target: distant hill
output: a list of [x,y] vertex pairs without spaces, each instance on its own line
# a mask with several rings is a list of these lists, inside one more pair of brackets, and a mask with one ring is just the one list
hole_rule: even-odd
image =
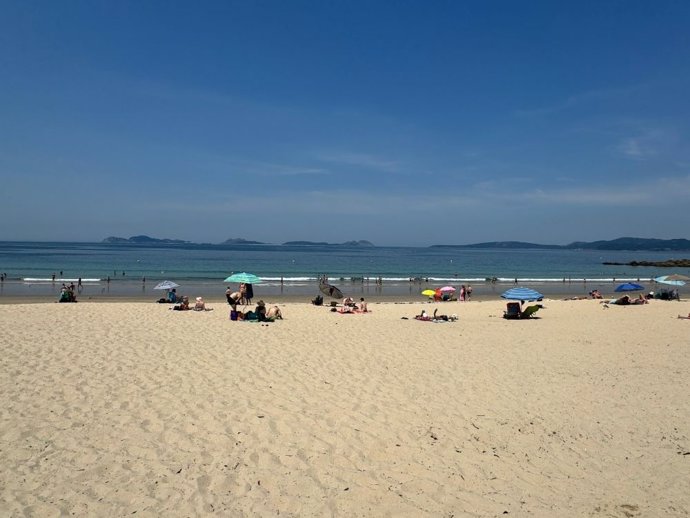
[[464,245],[432,245],[432,247],[441,248],[462,248],[485,249],[550,249],[563,248],[558,245],[547,245],[515,241],[499,241],[497,242],[487,242]]
[[103,243],[119,244],[123,244],[127,243],[132,244],[188,244],[188,241],[172,239],[160,239],[154,238],[144,235],[140,235],[138,236],[133,236],[129,238],[115,237],[111,236],[103,240]]
[[616,239],[588,242],[574,242],[567,245],[550,245],[513,241],[488,242],[464,245],[432,245],[432,247],[446,248],[485,249],[571,249],[604,250],[649,251],[690,251],[690,240],[684,239],[668,239],[670,240],[625,237]]
[[690,240],[684,239],[668,239],[670,240],[626,237],[616,239],[607,241],[581,242],[574,242],[562,248],[571,249],[611,250],[628,250],[635,251],[639,250],[658,251],[686,251],[690,250]]
[[231,238],[219,244],[224,245],[237,245],[260,244],[265,244],[265,243],[257,241],[248,240],[241,238]]
[[357,241],[348,241],[340,244],[336,243],[321,242],[303,241],[290,241],[283,243],[283,245],[290,246],[336,246],[359,247],[374,247],[375,245],[368,241],[364,240]]

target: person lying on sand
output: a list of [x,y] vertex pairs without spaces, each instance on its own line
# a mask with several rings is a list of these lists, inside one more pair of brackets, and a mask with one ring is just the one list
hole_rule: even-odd
[[441,322],[454,321],[458,319],[457,315],[454,314],[449,316],[444,314],[437,314],[438,309],[436,308],[434,311],[433,316],[430,317],[425,310],[422,310],[421,314],[414,317],[415,319],[425,321]]
[[686,316],[678,315],[678,319],[686,319],[690,320],[690,314],[689,312],[688,316]]

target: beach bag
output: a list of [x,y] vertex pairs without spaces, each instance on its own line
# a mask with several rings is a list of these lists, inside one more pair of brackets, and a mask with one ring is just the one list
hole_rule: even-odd
[[238,319],[238,312],[235,310],[231,310],[230,315],[230,320],[235,321],[239,320]]

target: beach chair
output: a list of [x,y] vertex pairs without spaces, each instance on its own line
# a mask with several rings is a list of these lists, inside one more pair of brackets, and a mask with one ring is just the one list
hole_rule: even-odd
[[521,312],[520,317],[524,319],[532,317],[542,306],[540,305],[531,305],[533,306],[528,306],[525,310]]
[[521,318],[521,314],[520,303],[516,302],[507,302],[507,308],[504,312],[503,318],[510,319],[517,319]]

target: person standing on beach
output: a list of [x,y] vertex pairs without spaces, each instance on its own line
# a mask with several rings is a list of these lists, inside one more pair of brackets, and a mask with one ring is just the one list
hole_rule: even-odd
[[473,290],[472,286],[468,284],[466,289],[466,293],[465,296],[466,301],[470,301],[471,295]]

